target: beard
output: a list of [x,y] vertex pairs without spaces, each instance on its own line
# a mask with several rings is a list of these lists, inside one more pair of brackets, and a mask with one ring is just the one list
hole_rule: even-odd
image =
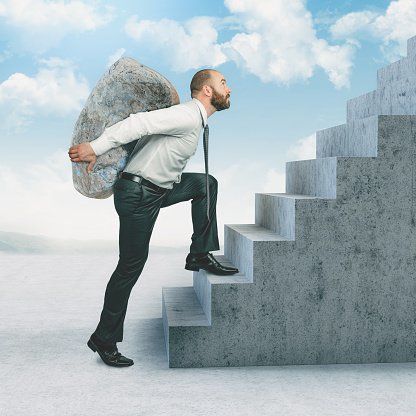
[[213,91],[211,99],[211,104],[217,111],[221,111],[230,107],[230,101],[228,100],[230,96],[229,94],[225,95],[222,95],[219,93],[213,88],[212,89]]

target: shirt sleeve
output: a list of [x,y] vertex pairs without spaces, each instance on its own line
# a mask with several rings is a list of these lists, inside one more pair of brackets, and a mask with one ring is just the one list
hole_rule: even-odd
[[100,137],[90,143],[96,155],[98,156],[113,148],[126,144],[145,136],[159,134],[178,136],[183,136],[188,134],[200,121],[195,115],[179,105],[176,105],[168,108],[146,112],[141,112],[134,114],[106,129]]

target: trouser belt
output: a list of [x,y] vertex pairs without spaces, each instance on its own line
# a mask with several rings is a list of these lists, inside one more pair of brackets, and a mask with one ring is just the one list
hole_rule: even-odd
[[121,178],[136,182],[143,185],[148,187],[156,191],[161,192],[166,191],[166,188],[160,187],[149,181],[149,180],[145,179],[140,176],[136,175],[126,172],[120,172],[122,173],[118,176]]

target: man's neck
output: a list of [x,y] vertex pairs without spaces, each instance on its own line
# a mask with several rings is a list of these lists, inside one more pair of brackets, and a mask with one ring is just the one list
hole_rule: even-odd
[[205,97],[194,96],[191,98],[194,98],[201,102],[205,109],[207,114],[207,118],[208,118],[217,111],[211,104],[209,98],[206,99]]

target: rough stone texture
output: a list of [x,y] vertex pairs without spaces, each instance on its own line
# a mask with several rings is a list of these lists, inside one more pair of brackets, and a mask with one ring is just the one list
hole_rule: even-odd
[[[194,273],[194,290],[199,293],[200,303],[200,313],[204,312],[210,326],[171,324],[166,312],[165,329],[169,334],[169,366],[179,367],[351,363],[392,362],[415,361],[416,326],[415,311],[416,282],[414,278],[416,263],[416,194],[414,188],[416,173],[414,158],[416,150],[416,116],[379,116],[378,121],[378,158],[329,158],[336,162],[337,169],[329,172],[336,177],[336,194],[333,199],[326,198],[273,194],[257,195],[255,225],[242,225],[225,226],[225,256],[241,270],[233,282],[215,282],[223,279],[204,272]],[[182,319],[192,321],[192,313],[187,318],[186,303],[176,302],[182,305]],[[170,304],[176,296],[170,296]]]
[[[115,62],[104,74],[93,89],[75,125],[72,136],[71,145],[92,141],[100,136],[106,128],[134,113],[168,107],[179,103],[179,99],[176,91],[169,81],[160,74],[130,58],[124,57]],[[87,162],[72,163],[73,181],[75,189],[87,197],[102,199],[111,196],[113,192],[113,186],[119,172],[125,167],[128,157],[133,149],[136,142],[134,142],[111,150],[99,157],[90,175],[86,172]]]
[[363,118],[378,115],[411,115],[416,114],[416,36],[408,40],[408,56],[385,67],[380,69],[377,74],[377,88],[376,90],[350,100],[347,103],[347,123]]
[[373,116],[354,121],[343,125],[321,130],[316,133],[316,158],[322,158],[338,156],[359,157],[372,157],[377,156],[377,136],[378,116]]
[[[287,163],[287,194],[257,194],[256,199],[256,223],[251,225],[229,225],[225,227],[225,257],[219,261],[229,261],[240,269],[233,282],[215,282],[213,276],[204,272],[194,273],[194,288],[179,288],[176,293],[170,292],[165,299],[166,305],[175,305],[185,291],[194,292],[193,299],[199,298],[200,308],[210,325],[198,326],[171,324],[175,311],[165,307],[164,321],[170,367],[181,367],[398,362],[416,361],[416,282],[414,278],[416,266],[416,115],[373,115],[320,133],[319,153],[325,158]],[[193,322],[192,308],[182,307],[180,317],[186,322]],[[414,80],[416,73],[406,72],[393,65],[391,71]],[[390,95],[397,109],[396,96]]]
[[410,57],[416,57],[416,36],[415,36],[407,40],[407,56]]
[[347,101],[347,122],[355,120],[373,116],[378,114],[378,99],[377,90],[375,90],[365,94]]
[[315,197],[302,195],[280,194],[256,194],[255,217],[255,222],[257,225],[273,231],[277,234],[290,240],[295,240],[296,213],[300,211],[297,205],[304,204],[308,204],[310,199],[316,199]]
[[286,164],[286,192],[290,194],[295,194],[331,198],[336,197],[336,174],[338,162],[334,156],[330,158],[325,158],[290,162]]

